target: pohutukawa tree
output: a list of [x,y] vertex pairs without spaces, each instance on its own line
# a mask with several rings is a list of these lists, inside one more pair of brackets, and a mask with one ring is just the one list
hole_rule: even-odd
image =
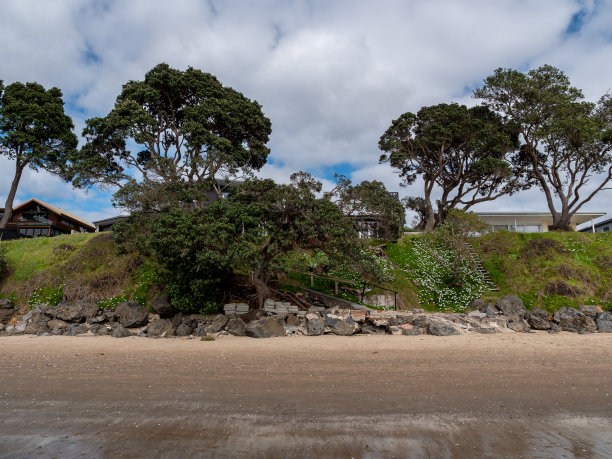
[[[453,208],[465,210],[479,203],[496,199],[503,195],[512,194],[529,186],[529,178],[519,157],[511,153],[517,148],[517,137],[511,128],[504,123],[501,117],[485,107],[480,106],[471,108],[456,104],[441,104],[421,108],[417,114],[407,112],[393,122],[380,139],[379,148],[386,153],[380,156],[380,161],[389,163],[398,170],[405,186],[414,183],[419,176],[423,181],[424,187],[423,205],[426,213],[425,230],[430,232],[436,224],[442,224],[448,211]],[[436,191],[440,195],[435,208],[431,197]]]
[[494,74],[485,79],[485,85],[474,92],[475,97],[483,99],[488,106],[503,116],[515,126],[520,135],[520,155],[529,163],[532,176],[546,197],[547,204],[553,216],[553,229],[567,230],[572,216],[612,180],[612,97],[607,93],[596,104],[585,101],[582,92],[571,85],[566,75],[554,67],[546,65],[526,73],[508,69],[497,69]]
[[[143,81],[130,81],[124,85],[113,109],[105,117],[88,119],[83,134],[87,142],[73,160],[74,185],[89,186],[96,184],[128,187],[118,198],[119,203],[137,208],[145,202],[167,199],[158,193],[150,193],[151,189],[166,189],[167,184],[176,183],[187,189],[195,187],[207,188],[221,194],[224,180],[244,171],[259,170],[266,162],[270,150],[266,147],[271,131],[271,121],[263,114],[261,106],[230,87],[225,87],[212,75],[190,67],[184,71],[174,69],[165,64],[159,64],[147,73]],[[206,201],[206,193],[192,193],[202,201]]]
[[0,222],[0,230],[5,228],[11,217],[13,203],[23,171],[28,167],[35,170],[42,169],[57,175],[64,179],[68,179],[66,168],[68,158],[74,153],[78,143],[77,138],[73,132],[73,123],[70,117],[64,113],[64,109],[61,90],[55,87],[47,90],[38,83],[12,83],[5,88],[0,80],[0,153],[15,161],[15,174],[6,200],[4,213]]

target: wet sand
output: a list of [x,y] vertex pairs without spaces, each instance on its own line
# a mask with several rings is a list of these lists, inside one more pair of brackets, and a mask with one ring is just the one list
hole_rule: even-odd
[[544,332],[528,334],[467,335],[451,337],[365,336],[286,337],[261,340],[225,336],[211,343],[194,339],[164,339],[92,337],[46,337],[24,336],[0,338],[0,457],[482,457],[612,457],[612,334],[579,335],[567,333],[552,335]]

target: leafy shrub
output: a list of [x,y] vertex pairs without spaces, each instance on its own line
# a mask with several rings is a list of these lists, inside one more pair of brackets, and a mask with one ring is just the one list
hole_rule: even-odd
[[0,278],[4,276],[8,271],[8,257],[6,248],[4,244],[0,242]]
[[47,287],[43,288],[41,287],[37,288],[34,292],[30,297],[28,303],[30,307],[34,307],[40,304],[46,304],[54,306],[60,303],[63,297],[63,292],[64,284],[63,282],[57,287]]

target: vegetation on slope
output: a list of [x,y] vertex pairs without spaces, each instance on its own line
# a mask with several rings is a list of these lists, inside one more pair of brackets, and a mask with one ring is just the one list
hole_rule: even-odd
[[28,304],[33,298],[43,300],[48,299],[54,302],[63,299],[70,301],[82,300],[93,301],[107,300],[108,306],[113,304],[108,299],[142,299],[154,292],[155,271],[150,261],[133,254],[116,256],[116,246],[111,233],[93,234],[89,233],[58,236],[49,238],[45,237],[2,242],[8,263],[8,271],[2,278],[0,284],[0,296],[11,297],[21,306]]

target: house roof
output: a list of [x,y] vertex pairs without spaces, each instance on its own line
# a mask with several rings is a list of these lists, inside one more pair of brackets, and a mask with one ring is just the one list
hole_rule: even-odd
[[[599,227],[606,224],[612,223],[612,218],[608,218],[610,219],[603,220],[599,222],[593,222],[593,226],[598,227]],[[578,231],[584,232],[588,232],[592,230],[592,226],[590,223],[589,225],[582,228]]]
[[[13,208],[13,212],[34,202],[42,206],[63,217],[66,217],[80,224],[93,230],[95,230],[95,226],[83,219],[60,208],[40,200],[36,198],[31,198],[31,199]],[[0,209],[0,211],[4,212],[4,209]]]
[[113,224],[124,220],[130,217],[126,215],[118,215],[120,216],[111,217],[104,219],[96,221],[91,222],[96,226],[107,224]]
[[[526,212],[519,211],[515,212],[474,212],[480,217],[548,217],[552,218],[552,214],[549,212]],[[589,221],[606,215],[606,212],[577,212],[573,214],[573,218],[577,225],[585,223]]]

